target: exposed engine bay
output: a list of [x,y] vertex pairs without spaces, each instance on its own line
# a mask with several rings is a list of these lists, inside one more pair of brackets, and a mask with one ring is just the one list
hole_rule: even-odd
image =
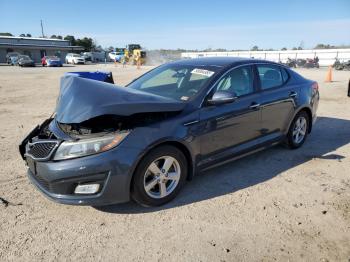
[[63,123],[58,123],[58,125],[62,131],[73,138],[79,139],[97,134],[99,135],[105,133],[119,132],[127,130],[131,130],[137,127],[143,126],[158,122],[170,117],[176,114],[176,112],[158,112],[156,113],[140,113],[129,116],[105,115],[96,117],[80,123],[67,124]]

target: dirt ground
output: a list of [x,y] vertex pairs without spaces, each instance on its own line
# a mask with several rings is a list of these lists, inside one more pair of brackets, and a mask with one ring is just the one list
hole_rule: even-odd
[[297,70],[304,76],[319,81],[321,97],[318,120],[311,135],[301,149],[292,151],[280,146],[261,152],[203,173],[187,184],[176,200],[161,208],[143,208],[131,203],[102,208],[68,206],[51,202],[32,186],[26,176],[26,167],[19,154],[17,146],[23,137],[37,124],[41,122],[53,112],[59,88],[59,79],[63,72],[89,70],[112,70],[116,83],[123,85],[151,67],[138,70],[134,67],[123,68],[112,65],[88,65],[62,68],[23,68],[0,65],[0,197],[10,202],[7,207],[0,199],[0,261],[174,261],[350,261],[350,99],[346,95],[350,72],[333,72],[334,83],[324,84],[326,69]]

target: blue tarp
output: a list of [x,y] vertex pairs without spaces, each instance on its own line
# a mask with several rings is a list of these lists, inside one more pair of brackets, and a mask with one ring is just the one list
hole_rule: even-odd
[[112,75],[112,72],[105,72],[98,71],[94,72],[70,72],[66,74],[73,74],[78,76],[82,78],[85,78],[99,81],[111,83],[114,83]]

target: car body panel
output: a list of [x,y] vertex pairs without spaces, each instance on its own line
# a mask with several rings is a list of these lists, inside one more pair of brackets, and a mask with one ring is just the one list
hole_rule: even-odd
[[257,138],[260,136],[261,122],[261,113],[260,109],[251,109],[250,106],[255,103],[259,103],[259,97],[256,93],[242,98],[238,98],[235,102],[218,106],[207,106],[202,108],[200,112],[201,117],[200,120],[202,125],[201,142],[201,154],[203,159],[209,158],[213,155],[217,154],[221,151],[225,151],[232,147]]
[[144,112],[148,113],[153,112],[171,112],[183,110],[186,104],[182,102],[132,89],[120,87],[112,84],[79,77],[71,74],[68,74],[61,78],[61,84],[60,93],[56,109],[56,120],[61,123],[78,123],[103,115],[108,115],[129,116],[137,113]]
[[[161,145],[168,144],[178,147],[183,151],[189,163],[189,178],[201,171],[274,145],[283,141],[296,114],[302,110],[307,110],[315,122],[319,98],[318,90],[313,88],[314,82],[306,79],[285,67],[290,76],[289,81],[279,88],[262,91],[255,70],[254,93],[239,97],[233,102],[220,105],[210,105],[205,101],[213,95],[215,84],[229,70],[245,65],[265,63],[281,66],[275,63],[253,59],[209,58],[180,61],[174,63],[218,67],[218,73],[195,97],[187,102],[183,102],[143,92],[69,74],[62,78],[60,94],[54,119],[50,119],[41,126],[37,127],[22,143],[20,147],[21,155],[26,159],[30,168],[29,177],[40,190],[50,198],[61,203],[81,205],[100,205],[124,202],[129,200],[132,177],[139,162],[153,149]],[[74,159],[55,161],[51,159],[47,161],[31,160],[25,156],[25,145],[47,126],[57,139],[61,141],[73,139],[60,128],[60,123],[79,123],[97,117],[111,114],[124,117],[127,121],[132,122],[138,113],[157,113],[172,112],[163,118],[150,122],[144,122],[134,126],[120,145],[106,152]],[[72,187],[91,178],[96,179],[104,185],[101,191],[94,195],[84,196],[72,194]],[[45,183],[52,183],[54,187],[49,190],[45,189]],[[68,190],[66,194],[57,194],[55,187],[59,190]],[[290,96],[291,92],[297,92],[296,96]],[[250,107],[255,104],[261,105],[256,107]],[[43,181],[37,178],[38,173]]]

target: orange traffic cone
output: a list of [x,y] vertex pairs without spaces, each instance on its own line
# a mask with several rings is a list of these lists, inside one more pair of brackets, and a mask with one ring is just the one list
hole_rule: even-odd
[[326,75],[325,82],[332,82],[332,66],[329,66],[328,70]]

